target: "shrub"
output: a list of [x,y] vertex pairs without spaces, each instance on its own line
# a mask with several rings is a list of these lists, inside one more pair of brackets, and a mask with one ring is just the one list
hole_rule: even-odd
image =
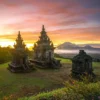
[[100,82],[94,83],[87,83],[87,84],[83,82],[73,81],[72,83],[68,82],[65,83],[65,88],[58,89],[50,92],[45,93],[41,93],[35,96],[22,98],[18,99],[20,100],[99,100],[100,92]]
[[8,47],[0,47],[0,64],[3,63],[4,63],[11,60],[11,53],[10,53],[12,49]]

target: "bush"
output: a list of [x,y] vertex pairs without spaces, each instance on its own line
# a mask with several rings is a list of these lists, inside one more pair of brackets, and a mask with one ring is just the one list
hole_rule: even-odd
[[9,47],[0,47],[0,64],[3,63],[7,62],[11,60],[11,50],[13,50]]
[[22,98],[18,99],[19,100],[99,100],[100,92],[100,82],[94,83],[87,83],[87,84],[83,82],[81,82],[73,81],[72,83],[68,82],[65,83],[65,88],[58,89],[50,92],[45,93],[41,93],[35,96]]

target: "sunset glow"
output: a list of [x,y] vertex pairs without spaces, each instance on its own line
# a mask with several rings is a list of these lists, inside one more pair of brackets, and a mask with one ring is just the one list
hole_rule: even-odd
[[89,43],[96,44],[100,43],[100,0],[53,0],[55,1],[49,0],[3,0],[1,1],[0,2],[0,27],[0,46],[4,47],[9,45],[13,47],[14,44],[17,37],[18,31],[21,31],[21,34],[25,43],[27,47],[32,47],[37,40],[38,40],[42,27],[43,23],[45,25],[46,31],[48,35],[53,42],[55,46],[56,46],[64,42],[70,42],[78,44],[87,44]]

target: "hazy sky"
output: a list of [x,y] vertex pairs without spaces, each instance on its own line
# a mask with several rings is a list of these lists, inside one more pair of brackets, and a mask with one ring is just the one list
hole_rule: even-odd
[[21,34],[26,44],[28,44],[28,46],[32,46],[33,45],[36,40],[37,42],[43,24],[44,24],[48,35],[54,43],[56,45],[60,44],[64,42],[71,42],[80,44],[89,43],[100,43],[100,0],[0,0],[0,45],[12,45],[17,36],[17,32],[21,30]]

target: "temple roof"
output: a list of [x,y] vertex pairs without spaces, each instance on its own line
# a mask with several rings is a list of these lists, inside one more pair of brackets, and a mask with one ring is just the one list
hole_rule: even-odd
[[86,54],[87,53],[83,50],[80,50],[78,55],[75,56],[75,58],[74,56],[72,60],[77,61],[78,60],[82,60],[80,61],[84,60],[83,61],[87,59],[88,60],[92,60],[92,57]]
[[47,35],[45,31],[45,29],[44,25],[42,25],[42,29],[41,34],[39,37],[39,39],[36,43],[36,47],[35,45],[34,49],[38,48],[47,49],[54,49],[54,47],[52,41],[50,41],[50,39]]
[[13,46],[16,48],[25,48],[25,43],[24,45],[23,40],[21,36],[20,32],[19,30],[18,35],[16,40],[16,44]]

